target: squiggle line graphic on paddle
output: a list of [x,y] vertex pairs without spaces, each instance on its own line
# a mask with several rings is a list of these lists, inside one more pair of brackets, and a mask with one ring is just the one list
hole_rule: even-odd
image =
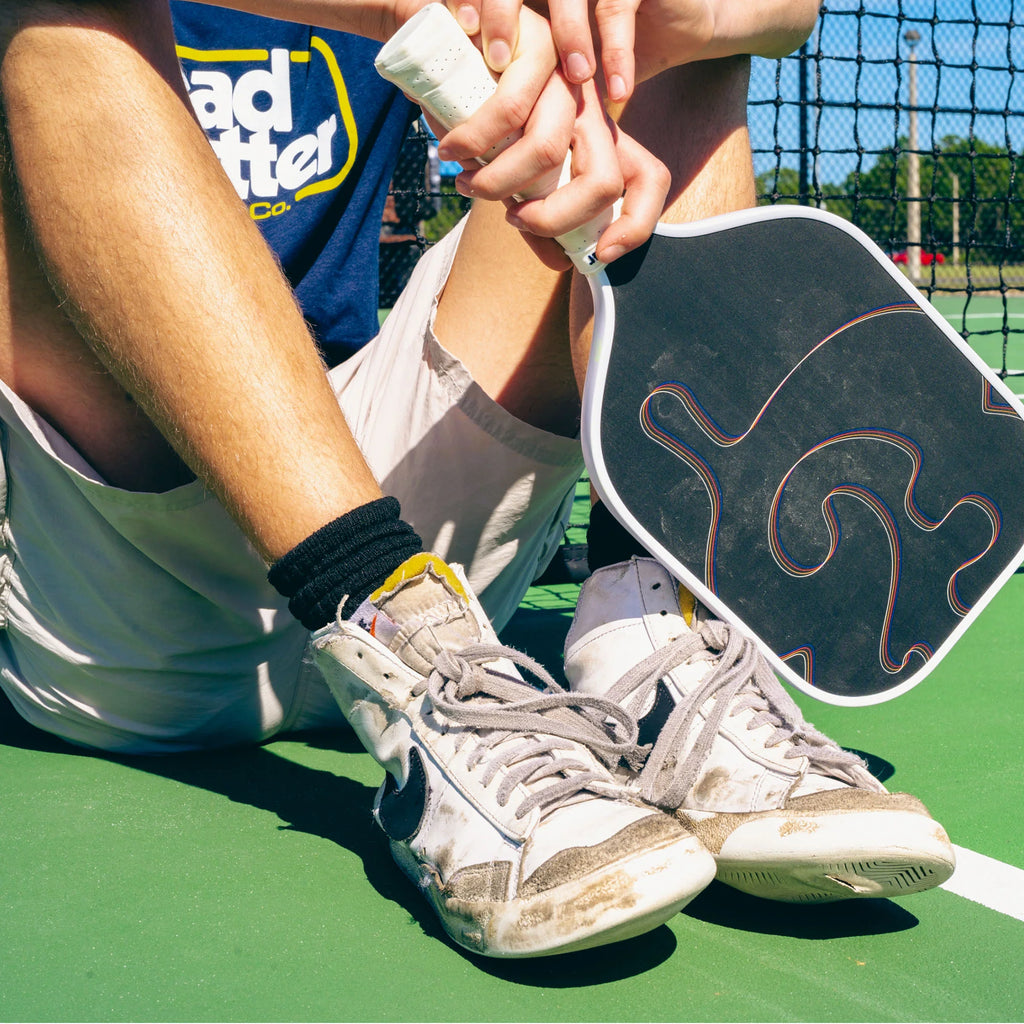
[[721,487],[709,462],[671,431],[661,425],[652,411],[652,403],[663,394],[678,399],[699,428],[719,447],[729,447],[744,439],[754,430],[776,397],[798,370],[825,345],[840,334],[873,317],[898,313],[922,314],[916,303],[894,303],[868,311],[850,320],[829,334],[808,351],[775,388],[746,430],[738,434],[729,434],[716,423],[686,384],[674,381],[666,382],[654,388],[641,404],[639,415],[643,432],[688,465],[701,478],[711,504],[709,528],[705,549],[705,580],[711,590],[717,594],[717,544],[721,511]]
[[[907,666],[915,654],[926,663],[934,653],[932,646],[924,642],[912,644],[898,663],[891,654],[890,636],[892,616],[899,588],[901,569],[901,542],[896,521],[887,505],[874,491],[861,485],[845,484],[833,488],[823,503],[823,509],[833,542],[828,555],[819,566],[811,567],[798,575],[809,575],[819,570],[832,556],[838,544],[840,533],[837,514],[834,505],[834,498],[840,496],[851,496],[864,503],[876,516],[882,525],[888,541],[893,568],[890,577],[890,585],[883,627],[879,639],[879,660],[885,673],[895,674]],[[783,661],[798,655],[804,658],[805,679],[813,684],[813,657],[807,657],[807,647],[783,655]],[[773,534],[778,523],[773,522]]]
[[[801,577],[812,575],[823,567],[835,553],[841,538],[841,531],[831,498],[838,493],[858,494],[857,490],[844,490],[852,485],[842,485],[829,492],[822,501],[822,511],[830,537],[829,552],[817,565],[803,565],[789,555],[782,541],[779,526],[780,506],[788,482],[802,462],[828,447],[848,441],[863,440],[886,443],[904,452],[911,459],[912,469],[904,495],[903,507],[911,522],[925,532],[931,532],[941,527],[957,509],[964,505],[972,505],[981,509],[991,524],[990,540],[979,553],[961,563],[948,579],[946,590],[947,602],[955,614],[963,618],[971,609],[960,597],[957,581],[962,572],[985,556],[998,540],[1002,526],[1001,512],[993,500],[982,493],[970,493],[960,497],[940,519],[933,519],[926,515],[917,503],[915,491],[923,462],[923,454],[919,445],[911,439],[895,431],[880,430],[846,431],[819,443],[803,455],[784,476],[773,498],[769,518],[769,544],[774,559],[783,571],[792,576]],[[900,544],[892,548],[894,586],[898,586],[902,565]],[[890,599],[885,622],[888,630],[895,598],[895,589],[890,589]],[[882,519],[875,497],[864,502]],[[884,515],[896,525],[886,506]]]
[[[918,445],[898,435],[882,436],[887,432],[850,432],[818,445],[795,465],[780,484],[772,504],[769,526],[769,542],[775,562],[790,575],[800,577],[813,575],[828,563],[838,548],[841,538],[841,529],[834,499],[840,496],[852,497],[867,506],[879,520],[887,537],[891,560],[890,583],[879,639],[879,663],[887,674],[895,674],[903,670],[915,653],[926,662],[935,651],[929,643],[921,642],[911,645],[900,661],[893,657],[890,642],[893,618],[903,571],[903,547],[895,518],[887,504],[872,490],[861,485],[843,484],[832,488],[822,501],[822,512],[830,537],[829,551],[818,564],[802,565],[790,557],[782,544],[779,528],[779,508],[786,485],[799,463],[830,444],[850,440],[876,439],[895,445],[910,455],[914,463],[912,476],[905,493],[904,507],[912,523],[920,529],[930,532],[939,528],[961,505],[972,505],[981,509],[991,524],[990,539],[980,552],[960,564],[947,581],[946,596],[951,609],[962,618],[971,608],[959,597],[957,578],[968,567],[981,559],[995,544],[1001,531],[1002,519],[998,506],[986,495],[974,493],[961,497],[944,516],[936,520],[925,516],[916,503],[913,493],[920,470],[921,454]],[[782,656],[784,660],[799,654],[804,657],[807,682],[813,682],[813,665],[802,649]]]
[[1006,399],[997,393],[991,382],[983,379],[983,395],[982,404],[983,412],[990,415],[1001,415],[1016,418],[1018,414]]
[[[769,523],[769,543],[775,561],[787,574],[798,577],[813,575],[829,562],[839,545],[841,531],[834,501],[837,496],[852,497],[866,505],[879,519],[888,540],[891,559],[890,587],[879,641],[879,659],[884,671],[893,675],[903,670],[915,654],[926,662],[935,651],[926,641],[913,644],[899,661],[891,653],[890,636],[903,565],[902,545],[896,520],[886,503],[866,486],[847,483],[834,487],[822,501],[822,511],[830,537],[829,554],[817,565],[801,565],[787,554],[779,533],[779,509],[787,483],[802,461],[827,447],[850,440],[872,440],[896,446],[910,457],[913,467],[904,497],[904,509],[914,526],[929,532],[939,528],[960,505],[969,504],[980,508],[991,522],[991,534],[988,544],[974,556],[960,564],[947,581],[947,600],[954,613],[962,617],[971,609],[961,598],[956,581],[964,570],[984,557],[997,541],[1003,521],[998,506],[986,495],[974,493],[963,496],[939,520],[928,517],[916,503],[915,490],[923,459],[920,447],[913,440],[890,430],[848,431],[825,440],[804,454],[782,479],[772,504]],[[667,382],[652,390],[640,407],[640,421],[643,432],[690,466],[701,480],[710,499],[711,513],[705,552],[705,580],[712,591],[717,593],[717,547],[722,504],[722,489],[708,460],[657,421],[650,406],[660,394],[677,398],[701,431],[719,447],[731,447],[750,435],[782,389],[808,359],[839,334],[871,317],[904,312],[921,313],[916,304],[902,303],[876,309],[852,319],[815,345],[782,379],[744,432],[731,435],[712,419],[689,386],[676,381]],[[804,645],[782,656],[783,660],[799,657],[803,662],[805,679],[814,682],[814,650]],[[984,412],[993,414],[1012,413],[987,384],[983,396]]]

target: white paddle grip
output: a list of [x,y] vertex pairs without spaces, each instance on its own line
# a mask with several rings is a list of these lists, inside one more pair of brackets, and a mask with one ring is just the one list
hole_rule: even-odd
[[[443,3],[432,3],[422,8],[385,43],[374,62],[378,73],[411,97],[441,125],[450,130],[467,120],[496,91],[496,84],[482,56]],[[586,224],[556,238],[576,267],[584,274],[594,274],[605,267],[594,255],[599,237],[614,215],[610,208]],[[571,172],[571,153],[566,159],[560,176],[521,195],[521,199],[542,198],[569,179]],[[492,148],[481,162],[485,163],[519,138],[516,132]]]

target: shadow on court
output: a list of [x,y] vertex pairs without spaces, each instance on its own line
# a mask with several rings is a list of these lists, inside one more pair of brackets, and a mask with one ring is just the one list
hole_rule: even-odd
[[748,895],[715,881],[685,909],[684,914],[703,922],[741,931],[809,940],[822,940],[893,933],[907,930],[918,925],[918,919],[895,902],[884,899],[862,899],[814,905],[780,903]]
[[563,650],[566,635],[572,620],[567,615],[554,614],[548,609],[525,609],[521,608],[502,631],[500,638],[501,642],[529,655],[541,663],[562,686],[566,685],[562,672]]
[[[675,951],[675,935],[665,926],[636,939],[611,946],[554,958],[501,961],[470,954],[451,944],[424,899],[392,862],[386,838],[371,819],[374,787],[318,769],[303,766],[262,747],[148,757],[108,755],[74,747],[24,722],[0,693],[0,745],[43,754],[59,754],[70,758],[68,770],[74,771],[74,758],[97,758],[223,796],[233,801],[275,814],[282,821],[278,828],[306,833],[332,842],[360,857],[366,879],[380,896],[400,906],[429,938],[441,941],[486,973],[522,984],[550,987],[585,987],[642,974],[666,960]],[[339,731],[288,737],[315,748],[349,754],[362,752],[354,733]]]
[[[332,773],[301,765],[261,747],[158,757],[116,757],[80,750],[23,722],[6,699],[0,696],[0,744],[42,754],[59,754],[76,758],[98,758],[223,796],[235,802],[273,813],[282,823],[277,827],[327,839],[359,857],[367,880],[380,896],[400,906],[428,937],[445,943],[483,972],[513,983],[535,987],[582,988],[637,976],[668,960],[676,951],[677,939],[671,928],[664,926],[637,938],[610,946],[556,957],[524,960],[497,960],[466,953],[451,944],[424,900],[393,864],[385,837],[371,821],[374,787]],[[918,919],[890,901],[868,900],[818,906],[790,906],[754,898],[715,883],[689,905],[683,913],[696,920],[730,929],[814,940],[897,932],[914,927]],[[340,731],[304,735],[296,738],[315,748],[349,754],[362,750],[353,734]]]

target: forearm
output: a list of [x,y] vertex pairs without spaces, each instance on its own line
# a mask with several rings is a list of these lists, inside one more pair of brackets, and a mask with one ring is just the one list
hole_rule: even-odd
[[393,34],[399,26],[429,0],[206,0],[216,6],[225,7],[263,16],[347,32],[383,42]]
[[799,47],[811,33],[817,18],[820,4],[818,0],[761,0],[755,3],[748,0],[719,0],[714,6],[714,35],[707,52],[701,54],[701,59],[747,54],[773,58],[785,56]]
[[670,68],[703,61],[750,54],[770,57],[782,56],[797,48],[813,29],[818,9],[817,0],[642,0],[636,13],[634,55],[636,82],[642,82]]
[[59,295],[93,349],[198,475],[215,491],[267,558],[276,557],[333,517],[379,494],[346,428],[315,354],[304,321],[272,256],[242,207],[183,98],[169,30],[157,6],[134,3],[111,11],[111,5],[81,4],[42,10],[42,4],[21,4],[6,28],[0,83],[5,125],[25,211],[39,254]]

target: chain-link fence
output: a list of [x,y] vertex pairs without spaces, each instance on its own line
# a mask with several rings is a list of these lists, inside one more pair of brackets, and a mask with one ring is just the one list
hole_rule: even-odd
[[1020,151],[1024,129],[1024,27],[1020,24],[1024,6],[1008,0],[902,0],[898,2],[826,3],[811,39],[799,52],[780,61],[754,61],[749,116],[759,189],[765,202],[797,202],[826,208],[856,223],[890,254],[971,342],[984,349],[1005,376],[1019,375],[1023,363],[1024,302],[1015,293],[1024,286],[1024,202],[1021,197]]
[[[1019,375],[1024,364],[1024,275],[1024,201],[1021,197],[1020,151],[1024,134],[1024,0],[841,0],[824,5],[813,35],[799,52],[779,61],[754,59],[748,115],[761,202],[794,202],[823,207],[856,223],[892,257],[1005,376]],[[428,139],[419,127],[412,131],[394,188],[395,210],[405,210],[399,231],[382,232],[382,305],[390,305],[419,254],[454,223],[464,206],[448,180],[428,184]],[[822,267],[822,273],[843,273],[842,267]]]

